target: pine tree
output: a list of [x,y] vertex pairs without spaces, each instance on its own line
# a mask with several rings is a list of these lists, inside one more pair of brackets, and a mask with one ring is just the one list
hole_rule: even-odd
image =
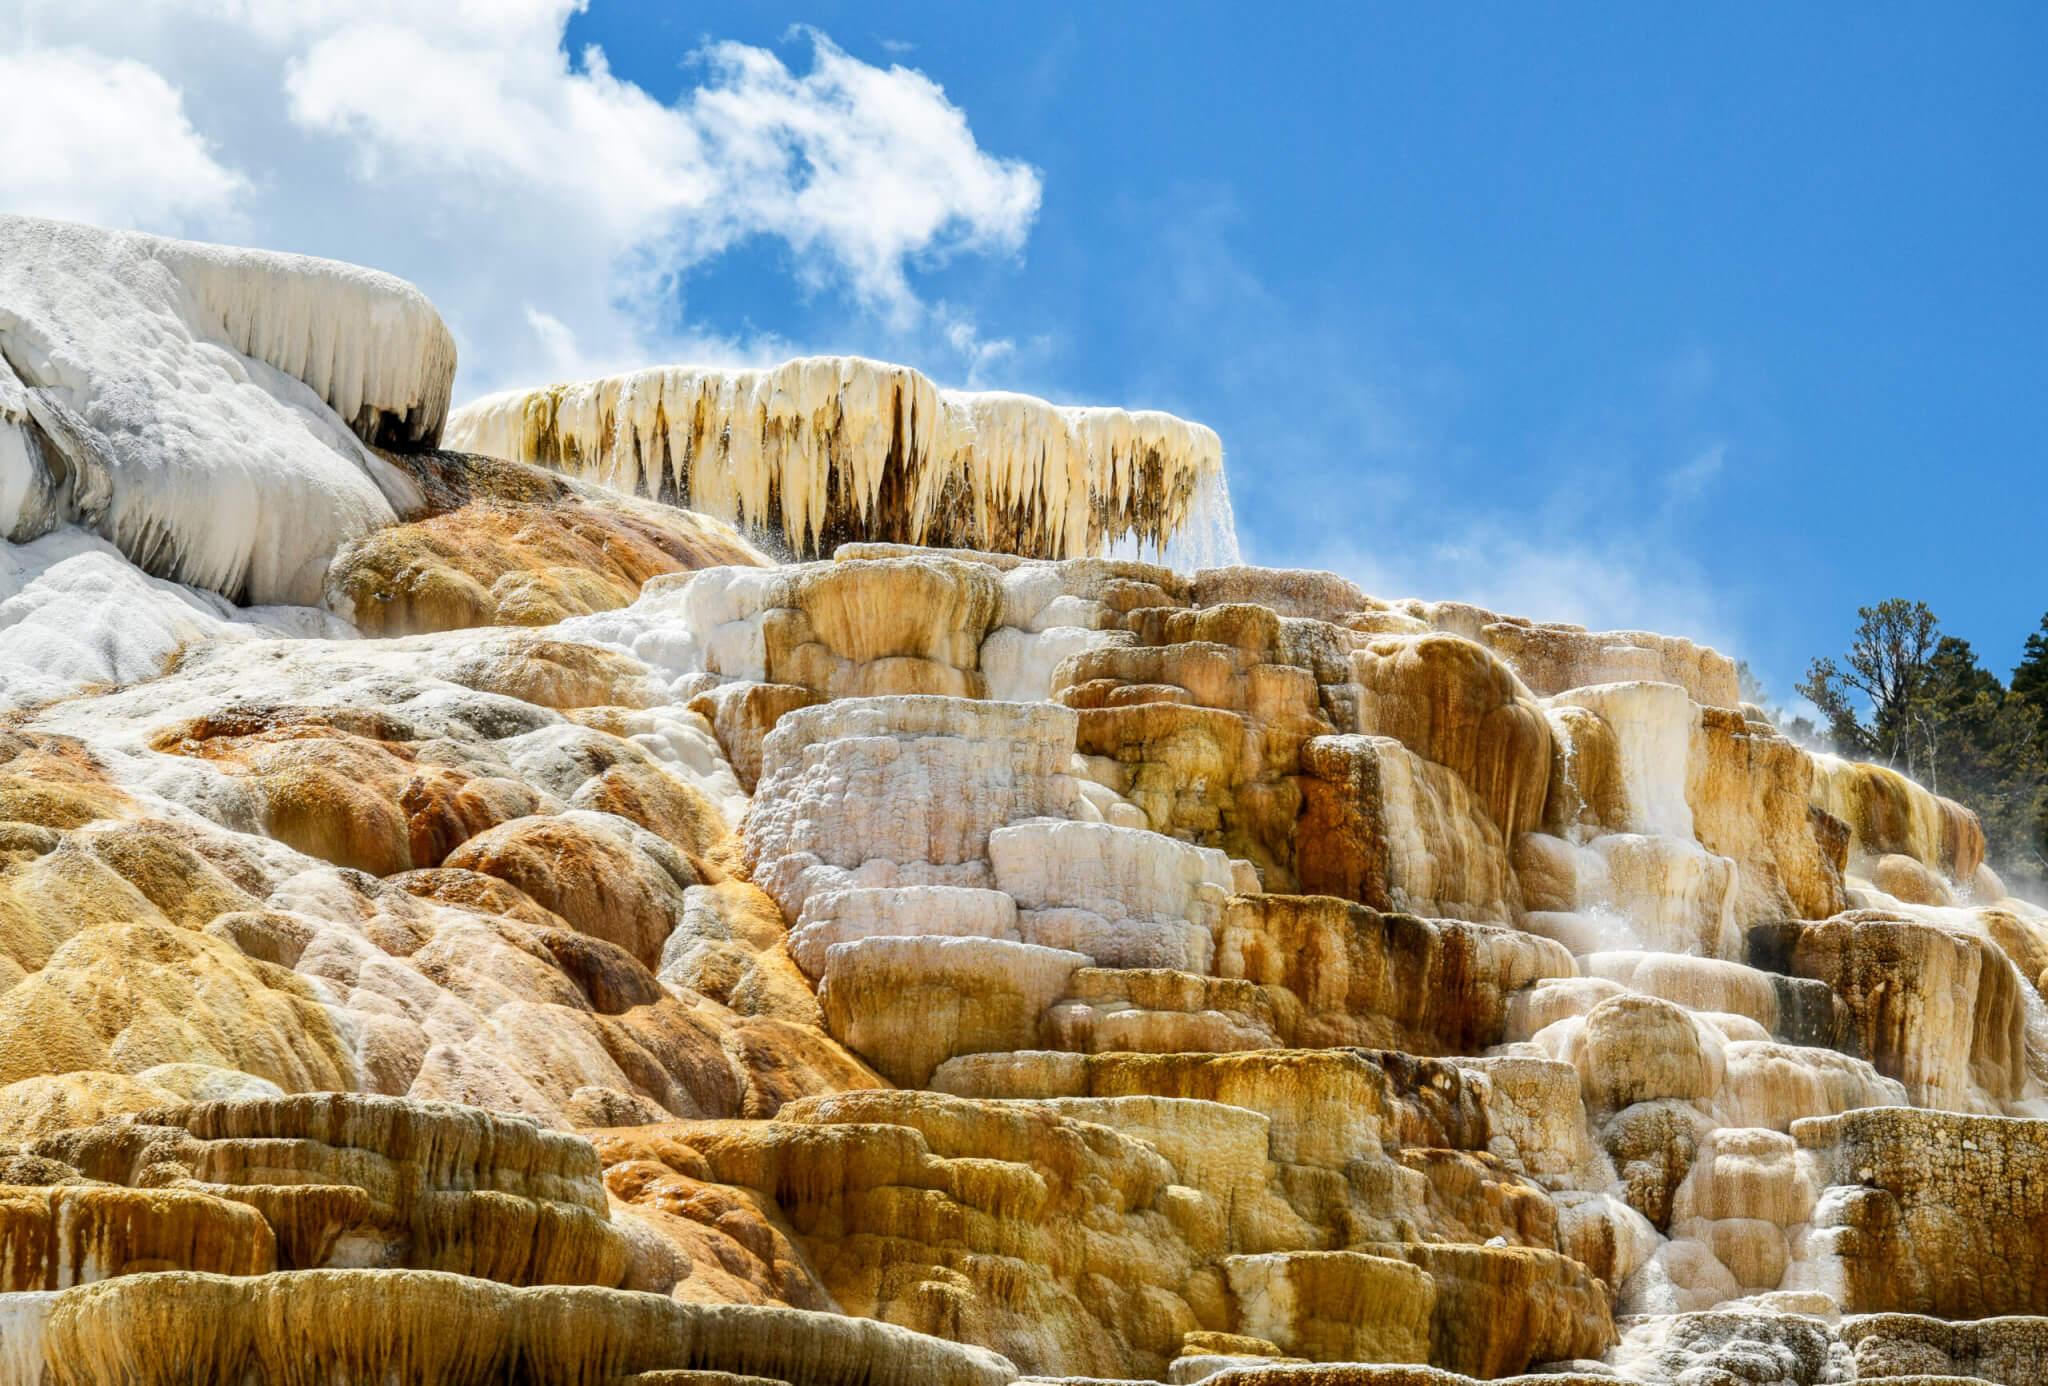
[[[1837,745],[1846,753],[1872,755],[1895,765],[1904,753],[1908,774],[1913,773],[1912,703],[1929,658],[1939,639],[1938,619],[1924,603],[1895,598],[1858,610],[1859,624],[1842,666],[1830,659],[1813,660],[1806,679],[1796,688],[1826,716]],[[1871,713],[1867,722],[1857,715],[1855,699],[1858,692],[1868,701]]]
[[1929,787],[1972,807],[1980,815],[1991,860],[2024,870],[2039,860],[2037,831],[2044,804],[2044,765],[2039,712],[2024,696],[2011,691],[1980,665],[1967,641],[1944,636],[1927,662],[1910,716],[1918,759]]
[[2009,687],[2010,691],[2023,697],[2036,709],[2048,709],[2048,615],[2043,615],[2038,632],[2028,636],[2024,644],[2022,660],[2013,670]]
[[1892,763],[1935,791],[1975,809],[1985,830],[1989,860],[2032,884],[2048,876],[2048,617],[2028,642],[2010,688],[1981,665],[1968,641],[1940,634],[1938,620],[1923,603],[1894,599],[1859,610],[1860,626],[1842,663],[1817,658],[1799,689],[1827,718],[1838,750]]
[[[2008,696],[2022,700],[2036,712],[2035,755],[2043,765],[2048,765],[2048,615],[2043,616],[2038,630],[2025,641],[2021,662],[2013,669]],[[2048,879],[2048,794],[2044,794],[2037,804],[2025,847],[2025,856],[2036,879]]]

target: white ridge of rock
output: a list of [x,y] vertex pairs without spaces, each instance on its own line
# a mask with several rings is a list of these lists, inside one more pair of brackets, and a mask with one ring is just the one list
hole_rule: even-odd
[[1069,812],[1080,793],[1068,770],[1076,720],[1074,712],[1054,704],[1019,704],[919,695],[844,699],[787,713],[764,740],[762,773],[744,825],[745,860],[753,878],[795,922],[813,891],[929,885],[986,887],[990,831],[1011,822]]
[[419,290],[385,273],[311,257],[207,245],[33,218],[0,215],[0,354],[9,370],[0,381],[0,533],[20,543],[69,518],[102,534],[147,572],[250,603],[315,604],[334,549],[420,503],[412,483],[363,445],[432,446],[439,441],[455,367],[454,341]]
[[155,676],[178,649],[214,642],[286,638],[352,639],[355,630],[338,618],[319,608],[294,606],[237,607],[215,593],[148,576],[127,561],[111,543],[71,526],[19,545],[0,543],[0,709],[22,708],[70,696],[83,688],[130,683]]
[[1083,952],[1099,965],[1114,967],[1164,967],[1203,972],[1212,962],[1213,934],[1233,885],[1229,858],[1219,850],[1194,846],[1148,830],[1103,823],[1038,818],[1000,827],[987,836],[995,886],[1014,897],[1021,908],[1018,925],[1025,942]]

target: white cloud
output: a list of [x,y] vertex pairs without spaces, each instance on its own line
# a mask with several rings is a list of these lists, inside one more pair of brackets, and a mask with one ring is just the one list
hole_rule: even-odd
[[528,304],[524,310],[525,321],[548,355],[552,366],[551,374],[564,379],[602,373],[588,368],[589,364],[583,356],[574,330],[554,316]]
[[712,250],[755,230],[777,235],[798,250],[814,280],[840,274],[861,298],[901,318],[914,303],[903,269],[909,256],[938,259],[959,251],[1004,252],[1018,249],[1038,209],[1041,183],[1029,166],[992,158],[980,151],[963,114],[927,76],[896,64],[884,70],[851,58],[813,30],[813,69],[799,79],[768,51],[728,42],[712,45],[702,53],[712,79],[692,94],[686,111],[710,166],[721,171],[729,201],[698,229]]
[[1694,564],[1644,534],[1550,535],[1521,531],[1496,519],[1439,519],[1430,537],[1373,547],[1329,545],[1298,560],[1300,565],[1339,572],[1376,597],[1462,601],[1507,615],[1579,624],[1591,630],[1644,629],[1682,636],[1739,654],[1738,624],[1716,584]]
[[[788,339],[774,332],[749,332],[745,337],[701,331],[670,335],[655,348],[655,357],[643,350],[636,354],[588,346],[566,322],[529,304],[524,306],[523,318],[539,347],[539,375],[553,381],[583,380],[626,373],[650,364],[657,357],[665,361],[763,367],[776,364],[805,353]],[[962,351],[972,368],[973,354]]]
[[1675,503],[1682,503],[1700,496],[1722,470],[1726,455],[1726,445],[1717,444],[1703,449],[1688,461],[1673,470],[1666,478],[1666,488],[1670,500]]
[[232,227],[236,203],[249,189],[241,175],[220,163],[187,117],[181,92],[153,68],[134,60],[109,61],[83,48],[23,46],[0,50],[0,90],[7,93],[8,115],[0,124],[0,177],[8,210],[123,228],[138,227],[201,231]]
[[[122,0],[21,0],[10,17],[0,0],[0,45],[63,42],[89,95],[49,106],[67,132],[45,179],[128,194],[134,210],[121,220],[153,230],[208,229],[232,207],[245,209],[247,240],[371,263],[418,281],[448,316],[464,355],[463,393],[527,382],[566,365],[755,356],[781,339],[685,323],[681,296],[691,270],[758,237],[780,240],[805,291],[839,294],[889,333],[946,348],[962,315],[925,305],[915,275],[958,254],[1014,254],[1036,218],[1041,180],[1030,165],[984,152],[960,109],[926,75],[901,65],[871,66],[808,30],[808,66],[798,71],[769,49],[709,42],[685,68],[694,85],[670,102],[614,75],[599,49],[571,56],[562,45],[577,0],[459,0],[424,7],[408,0]],[[91,121],[109,85],[152,94],[159,108],[148,122],[159,145],[180,140],[201,159],[146,154],[165,174],[154,182],[136,169],[91,175],[113,136]],[[52,210],[104,223],[122,206],[78,195],[60,207],[0,161],[0,210]],[[970,372],[990,345],[971,332],[958,357]]]
[[965,386],[971,389],[983,389],[991,387],[986,370],[1016,357],[1016,344],[1009,338],[983,338],[973,316],[942,301],[932,306],[934,324],[941,329],[944,340],[966,365]]
[[[1195,380],[1161,381],[1165,407],[1176,407],[1175,385],[1191,391],[1197,408],[1225,401],[1238,421],[1225,442],[1246,561],[1336,571],[1376,597],[1462,601],[1507,615],[1579,624],[1593,630],[1644,629],[1685,636],[1739,654],[1743,595],[1692,558],[1685,528],[1687,503],[1707,497],[1730,455],[1719,442],[1674,453],[1684,461],[1640,480],[1632,452],[1601,436],[1565,441],[1554,458],[1523,467],[1485,464],[1461,438],[1462,419],[1484,404],[1478,385],[1446,364],[1415,359],[1406,334],[1373,322],[1347,303],[1336,317],[1280,303],[1233,241],[1236,210],[1227,193],[1192,187],[1173,203],[1141,209],[1164,229],[1149,295],[1180,336],[1221,344]],[[1692,352],[1671,379],[1696,392],[1712,382],[1709,357]],[[1531,473],[1547,480],[1543,487],[1522,484]]]

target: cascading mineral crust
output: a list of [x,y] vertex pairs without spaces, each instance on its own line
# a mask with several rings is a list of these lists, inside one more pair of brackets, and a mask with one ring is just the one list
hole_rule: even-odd
[[1870,1376],[2048,1382],[2048,911],[2005,890],[1974,814],[1894,771],[1808,750],[1739,698],[1735,661],[1682,637],[1547,624],[1454,602],[1377,599],[1337,575],[1238,564],[1217,435],[1173,416],[944,389],[910,368],[836,356],[740,371],[672,367],[485,398],[451,413],[453,340],[416,288],[355,267],[0,217],[0,992],[0,1386],[96,1382],[1004,1383],[1121,1380],[1455,1386],[1467,1378],[1826,1384]]
[[916,370],[850,357],[815,357],[759,371],[664,368],[576,385],[491,396],[461,409],[450,423],[450,445],[557,468],[775,535],[797,554],[826,554],[842,542],[879,541],[984,549],[1048,558],[1096,554],[1126,537],[1159,548],[1216,498],[1223,478],[1221,444],[1212,430],[1164,414],[1100,408],[1062,409],[1023,395],[942,390]]

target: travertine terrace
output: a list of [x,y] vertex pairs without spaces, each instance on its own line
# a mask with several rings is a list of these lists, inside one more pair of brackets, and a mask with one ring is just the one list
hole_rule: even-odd
[[1733,659],[1676,635],[1588,631],[1448,603],[1376,597],[1326,573],[1140,560],[1227,519],[1220,443],[1170,416],[942,391],[911,369],[834,357],[749,373],[670,368],[448,407],[455,353],[433,307],[410,285],[349,266],[0,217],[0,1181],[0,1382],[1002,1383],[1124,1380],[1451,1386],[1464,1377],[1813,1386],[1862,1378],[2048,1382],[2048,912],[2006,895],[1970,813],[1890,771],[1806,752],[1739,700]]

